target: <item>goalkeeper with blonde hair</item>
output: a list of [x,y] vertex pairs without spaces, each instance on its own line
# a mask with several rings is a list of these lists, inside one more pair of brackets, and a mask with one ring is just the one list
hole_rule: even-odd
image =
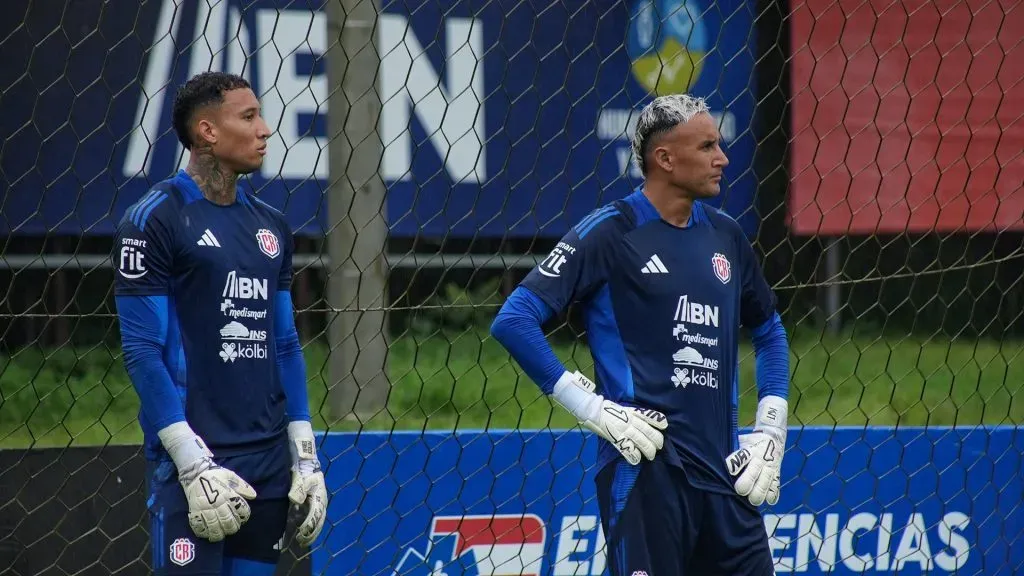
[[[642,187],[627,197],[601,207],[578,222],[509,297],[492,325],[492,332],[541,389],[600,437],[596,483],[602,526],[606,536],[609,572],[614,576],[671,576],[699,574],[764,576],[773,574],[773,561],[759,506],[778,502],[788,414],[789,360],[787,336],[776,310],[776,298],[764,278],[749,241],[736,221],[702,201],[717,196],[728,159],[721,148],[719,131],[704,100],[686,95],[660,96],[641,111],[633,140],[634,158],[646,179]],[[581,302],[600,391],[581,372],[568,372],[554,354],[541,329],[544,322],[573,302]],[[749,331],[755,351],[759,403],[753,433],[738,435],[738,345],[741,326]]]

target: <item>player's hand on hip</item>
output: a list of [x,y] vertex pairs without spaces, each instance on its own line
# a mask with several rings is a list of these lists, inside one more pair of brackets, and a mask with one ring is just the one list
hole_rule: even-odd
[[308,505],[306,516],[297,529],[296,538],[300,545],[308,547],[316,540],[324,526],[328,496],[323,473],[315,451],[315,441],[310,423],[305,421],[290,422],[288,431],[293,462],[292,471],[292,481],[288,496],[291,502],[297,506]]
[[775,396],[766,396],[759,404],[756,424],[753,432],[739,436],[739,448],[725,459],[730,476],[735,477],[734,488],[737,494],[747,498],[752,505],[759,506],[764,503],[775,506],[780,496],[780,486],[781,466],[785,450],[788,404],[786,400]]
[[555,386],[553,397],[568,410],[576,416],[585,427],[611,443],[631,465],[638,465],[644,457],[651,461],[664,445],[663,431],[667,428],[667,417],[657,410],[622,406],[595,393],[596,385],[582,374],[565,372]]
[[593,431],[613,444],[630,464],[638,465],[643,457],[653,461],[658,450],[663,448],[664,441],[662,432],[667,426],[667,419],[663,414],[654,410],[620,406],[614,402],[602,400],[598,417],[583,421],[584,426]]
[[213,459],[213,455],[199,436],[194,433],[186,422],[178,422],[158,431],[161,442],[178,469],[178,479],[184,491],[188,508],[189,523],[196,536],[213,542],[217,542],[234,533],[249,519],[251,511],[247,501],[256,497],[256,492],[248,483],[232,471],[217,465]]

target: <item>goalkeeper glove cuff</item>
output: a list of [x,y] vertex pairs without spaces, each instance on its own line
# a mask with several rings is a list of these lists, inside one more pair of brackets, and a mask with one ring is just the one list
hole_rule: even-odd
[[305,420],[290,421],[287,428],[287,433],[290,440],[290,449],[293,461],[297,461],[301,459],[316,459],[315,446],[315,436],[310,422]]
[[754,432],[764,432],[773,436],[778,440],[784,443],[788,424],[788,401],[778,396],[768,395],[759,401],[755,422]]
[[557,381],[553,390],[552,397],[580,421],[584,422],[596,419],[599,414],[602,398],[594,393],[594,388],[589,380],[567,371]]
[[203,441],[191,428],[187,422],[182,421],[170,425],[158,431],[158,437],[179,471],[190,470],[195,463],[208,458],[212,459],[213,455]]
[[315,436],[310,422],[303,420],[289,422],[287,431],[290,451],[294,468],[306,474],[312,473],[320,469],[319,463],[315,449]]

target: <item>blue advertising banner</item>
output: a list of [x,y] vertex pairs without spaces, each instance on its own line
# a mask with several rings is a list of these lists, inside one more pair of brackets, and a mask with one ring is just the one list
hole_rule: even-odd
[[[313,574],[430,576],[505,575],[606,575],[604,543],[593,486],[596,441],[593,435],[573,430],[440,433],[328,434],[320,451],[332,497],[325,530],[313,554]],[[978,428],[792,428],[784,461],[782,497],[778,505],[762,510],[777,572],[819,574],[1011,574],[1024,564],[1024,430],[1012,427]]]
[[[708,97],[731,161],[721,197],[716,201],[754,233],[758,221],[751,207],[756,181],[752,171],[755,39],[752,0],[601,0],[582,3],[504,3],[487,0],[384,0],[376,34],[381,62],[379,81],[383,104],[379,126],[385,147],[379,168],[388,188],[386,210],[392,235],[559,237],[588,212],[631,191],[641,180],[632,166],[629,142],[638,110],[654,95],[687,91]],[[329,85],[324,53],[337,39],[328,32],[325,12],[291,0],[166,0],[142,3],[131,0],[88,0],[67,4],[63,13],[12,0],[5,12],[26,15],[0,24],[7,64],[0,72],[4,116],[0,117],[1,233],[111,234],[121,213],[153,184],[186,163],[187,155],[171,128],[174,89],[190,76],[209,69],[241,73],[252,82],[274,134],[262,169],[248,180],[266,201],[284,210],[298,234],[319,235],[332,226],[327,217],[328,179],[328,142],[326,122],[328,94],[340,88]]]

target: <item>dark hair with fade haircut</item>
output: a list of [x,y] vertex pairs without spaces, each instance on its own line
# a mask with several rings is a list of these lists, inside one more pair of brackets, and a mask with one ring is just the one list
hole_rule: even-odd
[[220,72],[203,72],[188,80],[176,93],[173,106],[173,126],[179,140],[187,150],[191,150],[193,145],[189,128],[193,116],[198,109],[213,104],[221,104],[224,100],[224,92],[236,89],[251,88],[250,83],[244,78],[238,75]]
[[647,172],[646,156],[653,141],[679,124],[688,122],[696,115],[709,112],[709,107],[703,98],[695,97],[685,94],[672,94],[658,97],[644,107],[639,116],[632,141],[633,161],[645,176]]

